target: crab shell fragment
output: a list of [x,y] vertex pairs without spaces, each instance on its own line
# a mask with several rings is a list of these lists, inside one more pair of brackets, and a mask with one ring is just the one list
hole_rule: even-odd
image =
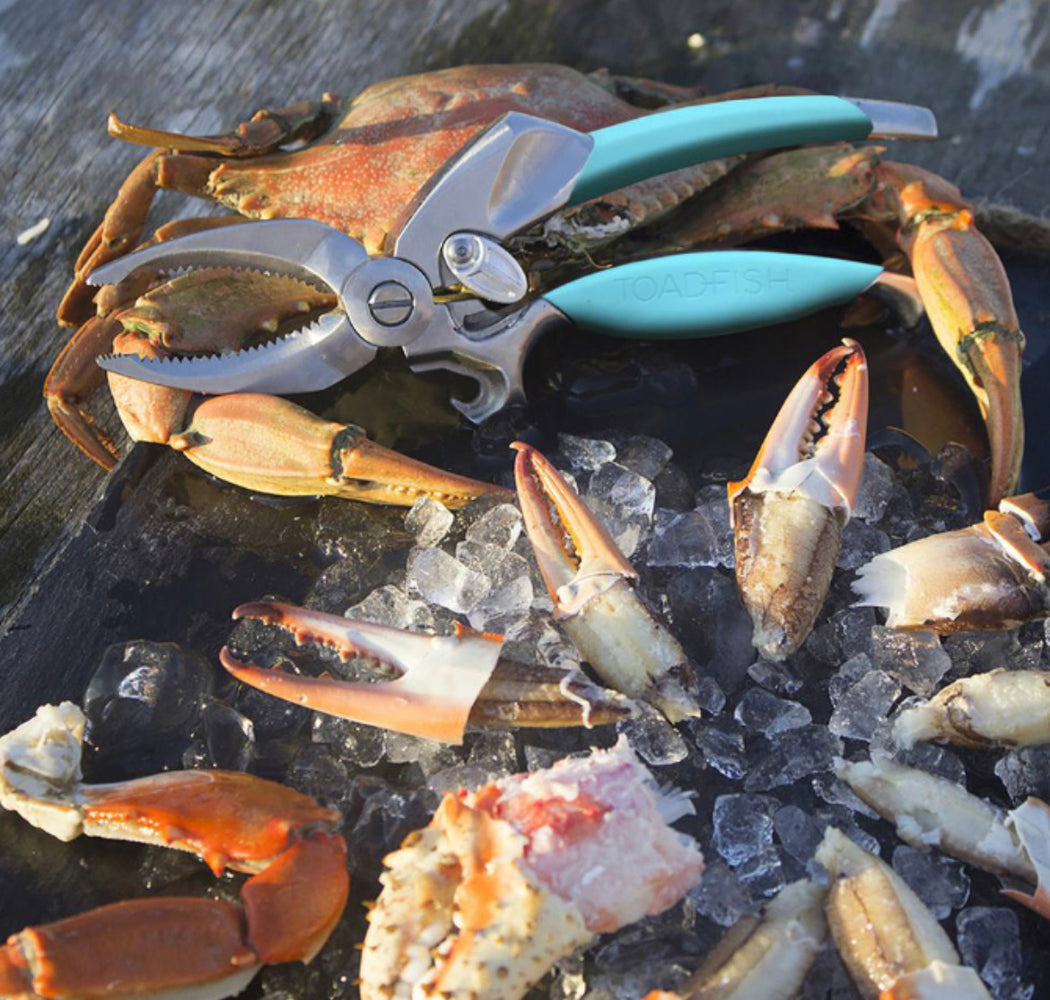
[[516,1000],[558,960],[599,933],[613,930],[671,906],[698,881],[704,866],[696,844],[671,830],[666,824],[692,810],[681,796],[669,798],[656,793],[650,776],[623,739],[613,749],[559,762],[550,769],[506,778],[476,791],[446,795],[428,828],[411,835],[386,861],[382,892],[370,912],[361,965],[362,1000],[409,1000],[422,996],[463,1000]]
[[1046,502],[1036,493],[1004,498],[997,511],[987,511],[981,523],[923,538],[877,556],[860,568],[852,587],[860,599],[857,604],[888,608],[887,625],[892,628],[928,628],[942,634],[983,629],[1007,629],[1050,614],[1050,587],[1046,584],[1050,567],[1050,550],[1046,542],[1050,521]]
[[0,806],[20,813],[29,823],[65,841],[82,834],[172,847],[200,855],[217,876],[228,868],[251,875],[241,889],[241,904],[191,897],[146,898],[116,903],[12,935],[0,950],[0,997],[37,998],[103,997],[107,1000],[215,1000],[241,992],[263,964],[312,960],[342,916],[349,889],[344,839],[334,831],[340,816],[290,788],[246,774],[219,770],[171,772],[109,785],[88,785],[81,781],[80,760],[85,718],[75,705],[43,706],[33,718],[0,739]]
[[868,376],[865,355],[857,342],[848,339],[812,364],[792,390],[775,419],[747,477],[727,485],[731,519],[734,528],[736,577],[741,598],[754,624],[753,643],[766,659],[781,660],[797,650],[809,633],[826,596],[841,543],[841,533],[855,501],[863,469],[868,401]]
[[829,827],[816,853],[816,860],[826,868],[833,879],[826,905],[829,926],[838,951],[863,1000],[992,1000],[975,971],[960,965],[959,956],[939,922],[904,881],[885,863],[859,846],[834,827]]

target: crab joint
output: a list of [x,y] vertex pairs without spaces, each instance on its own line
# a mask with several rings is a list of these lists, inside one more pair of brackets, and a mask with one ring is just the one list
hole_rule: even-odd
[[519,442],[511,446],[516,449],[515,478],[525,526],[561,626],[603,681],[630,697],[653,703],[673,722],[701,714],[695,696],[696,679],[683,648],[636,594],[633,585],[638,576],[601,524],[548,461],[531,446]]
[[781,660],[797,650],[808,634],[827,594],[841,542],[841,534],[855,500],[863,469],[868,401],[868,376],[865,355],[857,342],[845,339],[842,346],[827,352],[804,373],[783,404],[746,478],[727,487],[735,538],[736,576],[741,598],[754,623],[754,644],[766,659]]
[[105,906],[49,925],[25,928],[0,949],[0,995],[22,997],[103,996],[119,1000],[178,996],[214,1000],[241,992],[262,964],[311,960],[324,944],[344,910],[349,888],[344,841],[334,830],[341,816],[293,789],[243,773],[217,770],[170,772],[114,784],[90,785],[82,782],[80,764],[85,718],[76,706],[68,703],[40,708],[35,717],[0,739],[0,806],[20,813],[28,822],[65,841],[82,834],[168,846],[200,855],[217,875],[229,868],[251,875],[241,889],[241,903],[178,897],[133,900]]
[[1050,591],[1046,579],[1050,566],[1050,552],[1041,542],[1050,520],[1046,502],[1036,493],[1004,498],[997,511],[986,512],[982,523],[921,539],[877,556],[859,569],[853,588],[860,599],[857,604],[887,607],[889,627],[931,628],[942,634],[979,629],[1006,629],[1050,613]]
[[987,673],[961,678],[939,692],[928,702],[903,710],[894,722],[893,737],[900,746],[909,748],[919,741],[944,740],[960,746],[980,748],[1036,745],[1050,742],[1050,673],[1044,671],[999,669]]
[[559,727],[610,723],[631,714],[631,704],[621,696],[592,685],[583,675],[500,658],[503,637],[460,629],[455,636],[434,636],[366,623],[290,605],[258,602],[236,608],[233,617],[256,619],[289,629],[297,640],[332,647],[344,661],[358,657],[397,675],[380,683],[346,681],[325,677],[296,676],[238,661],[225,647],[219,656],[224,667],[240,681],[283,700],[354,721],[447,742],[461,743],[467,723],[498,726]]
[[991,1000],[975,971],[960,965],[959,956],[935,917],[900,877],[880,859],[855,844],[839,830],[829,827],[816,853],[816,860],[826,868],[833,879],[827,898],[827,916],[833,939],[850,975],[864,1000],[932,1000],[949,997],[955,1000]]

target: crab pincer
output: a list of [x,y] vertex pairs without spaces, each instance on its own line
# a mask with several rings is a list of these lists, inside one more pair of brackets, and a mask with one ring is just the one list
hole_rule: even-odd
[[39,709],[35,717],[0,739],[0,807],[18,812],[30,823],[66,842],[82,834],[172,847],[199,855],[218,876],[227,868],[249,874],[238,904],[193,897],[146,898],[116,903],[12,935],[0,950],[0,996],[21,998],[104,997],[113,1000],[183,997],[192,1000],[215,1000],[241,992],[263,964],[312,960],[342,916],[349,889],[345,843],[336,830],[340,814],[285,786],[243,773],[217,770],[169,772],[113,784],[92,785],[82,782],[80,764],[85,718],[76,706],[66,703]]
[[1050,588],[1046,582],[1050,567],[1050,489],[1002,499],[997,510],[986,511],[981,522],[962,529],[929,536],[878,555],[859,569],[853,588],[860,598],[857,604],[887,607],[889,627],[931,629],[941,634],[982,629],[1007,629],[1050,613]]
[[560,761],[548,770],[511,776],[472,792],[447,793],[429,826],[412,834],[386,859],[381,893],[370,911],[361,964],[362,1000],[406,1000],[421,996],[437,1000],[518,1000],[558,959],[603,934],[670,907],[697,883],[705,866],[694,842],[666,825],[693,810],[683,796],[662,794],[623,738],[610,750]]
[[342,660],[358,659],[395,678],[376,682],[294,675],[239,661],[227,647],[220,652],[221,663],[237,679],[268,694],[330,715],[444,742],[461,743],[467,723],[494,726],[556,727],[605,724],[630,715],[633,709],[626,698],[590,683],[582,674],[502,658],[503,636],[460,628],[454,636],[437,636],[357,621],[296,606],[270,602],[254,602],[235,609],[234,617],[256,619],[288,629],[299,643],[311,643],[333,648]]
[[776,417],[746,478],[728,485],[731,522],[734,528],[736,576],[741,598],[754,623],[754,644],[766,659],[781,660],[797,650],[810,631],[827,593],[841,543],[842,530],[849,518],[863,471],[868,400],[868,376],[865,355],[859,344],[848,339],[816,361],[795,385]]
[[516,442],[515,479],[524,522],[541,572],[553,602],[555,618],[602,680],[630,697],[653,703],[673,722],[701,714],[695,696],[696,679],[683,648],[634,591],[637,574],[594,515],[543,455],[527,444]]

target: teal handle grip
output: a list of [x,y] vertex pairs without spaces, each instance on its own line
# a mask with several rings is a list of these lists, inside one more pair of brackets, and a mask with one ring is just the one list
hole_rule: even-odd
[[789,320],[847,301],[866,290],[883,271],[878,265],[809,255],[743,250],[687,253],[634,262],[590,274],[545,293],[543,297],[578,325],[618,337],[661,339],[716,336]]
[[755,98],[673,108],[590,132],[595,145],[567,203],[571,206],[653,176],[725,156],[796,145],[865,139],[873,131],[872,121],[854,103],[838,97],[817,95]]

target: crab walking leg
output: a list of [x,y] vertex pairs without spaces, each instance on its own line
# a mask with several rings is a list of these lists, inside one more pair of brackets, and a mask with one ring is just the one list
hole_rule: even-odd
[[1050,743],[1050,671],[997,669],[988,673],[961,678],[939,692],[927,702],[901,711],[894,724],[893,737],[900,746],[909,748],[919,741],[944,740],[957,745],[979,749],[993,747],[1027,746]]
[[663,797],[623,738],[613,749],[562,761],[546,771],[511,776],[477,790],[446,795],[428,828],[410,835],[400,849],[387,856],[380,896],[369,914],[361,966],[362,1000],[407,1000],[411,997],[517,1000],[558,960],[599,933],[612,931],[672,905],[698,881],[704,866],[695,844],[666,825],[692,809],[681,796]]
[[731,521],[734,527],[737,584],[744,604],[754,623],[754,644],[766,659],[781,660],[796,651],[809,633],[827,593],[840,546],[842,528],[848,520],[862,475],[868,402],[868,376],[865,355],[857,342],[847,340],[814,363],[797,383],[780,410],[746,479],[728,484]]
[[715,947],[698,970],[673,993],[653,990],[644,1000],[793,1000],[827,936],[827,926],[823,910],[826,888],[807,881],[799,881],[786,886],[766,907],[761,918],[746,917],[736,923]]
[[240,393],[208,398],[195,407],[188,428],[166,442],[209,473],[248,489],[279,495],[333,495],[373,503],[411,506],[424,495],[438,499],[450,507],[459,507],[484,494],[505,492],[502,488],[443,471],[369,441],[360,427],[329,422],[286,400],[263,394]]
[[603,681],[632,698],[648,701],[657,707],[673,722],[701,714],[695,696],[696,680],[682,646],[644,604],[632,587],[638,576],[606,531],[551,464],[531,446],[518,442],[511,446],[516,450],[515,479],[524,522],[540,570],[553,601],[556,619]]
[[631,715],[631,704],[621,696],[594,686],[583,675],[501,659],[502,637],[463,629],[455,636],[433,636],[362,622],[290,605],[258,601],[235,609],[234,618],[252,618],[290,630],[299,643],[309,642],[334,648],[343,660],[361,656],[397,673],[396,679],[379,683],[354,682],[287,674],[238,661],[226,647],[219,653],[223,666],[240,681],[272,695],[322,712],[393,730],[447,742],[461,743],[466,724],[549,727],[604,724]]
[[1006,629],[1049,614],[1050,602],[1047,574],[1050,570],[1050,550],[1042,543],[1050,524],[1045,503],[1036,493],[1003,499],[998,510],[986,512],[982,523],[924,538],[879,555],[860,568],[852,587],[859,597],[858,605],[887,607],[889,626],[931,628],[942,634],[981,629]]
[[918,897],[889,866],[848,839],[842,832],[830,826],[816,853],[816,860],[826,868],[833,880],[828,895],[826,909],[833,940],[863,1000],[991,1000],[983,984],[973,970],[959,965],[960,959],[944,930]]
[[13,935],[0,952],[0,996],[35,997],[104,996],[116,1000],[158,997],[213,1000],[240,992],[262,964],[311,960],[323,945],[343,912],[349,888],[343,839],[334,831],[340,815],[286,787],[239,772],[213,771],[172,772],[110,785],[89,785],[82,782],[80,764],[85,717],[76,706],[68,703],[40,708],[35,717],[0,739],[0,807],[18,812],[25,820],[64,841],[82,834],[168,846],[200,855],[217,875],[229,868],[250,874],[239,905],[192,898],[141,899],[112,905]]

